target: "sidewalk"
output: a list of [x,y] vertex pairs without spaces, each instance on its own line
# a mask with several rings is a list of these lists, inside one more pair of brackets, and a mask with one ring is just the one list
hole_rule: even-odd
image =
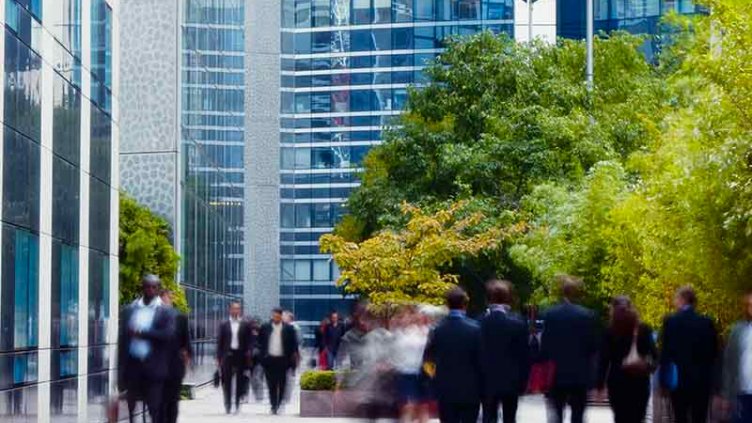
[[[224,414],[221,390],[209,387],[198,390],[196,399],[181,402],[179,423],[268,422],[283,423],[324,422],[341,423],[350,422],[355,419],[311,418],[301,418],[299,414],[298,391],[293,393],[291,403],[287,405],[281,414],[277,416],[270,416],[268,403],[254,403],[244,404],[239,415],[228,415]],[[545,406],[542,397],[527,397],[521,402],[517,420],[522,423],[546,423]],[[587,417],[587,423],[609,423],[613,421],[609,409],[605,407],[589,407]]]

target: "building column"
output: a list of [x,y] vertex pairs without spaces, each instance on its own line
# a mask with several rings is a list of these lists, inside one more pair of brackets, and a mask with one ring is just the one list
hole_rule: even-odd
[[80,156],[80,182],[79,261],[79,295],[78,357],[78,422],[83,423],[88,422],[88,362],[89,280],[89,236],[90,166],[91,108],[91,73],[91,0],[81,0],[81,64],[83,69],[81,73],[81,90],[82,94],[81,111]]
[[281,0],[255,0],[245,3],[245,39],[246,45],[245,68],[245,170],[245,193],[244,216],[245,229],[244,268],[244,301],[249,314],[266,316],[272,308],[279,305],[279,227],[280,223],[279,210],[279,170],[280,50]]

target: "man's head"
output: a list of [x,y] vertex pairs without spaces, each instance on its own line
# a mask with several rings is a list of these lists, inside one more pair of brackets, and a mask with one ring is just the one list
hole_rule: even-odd
[[293,323],[295,319],[294,314],[290,311],[285,310],[283,313],[283,321],[286,323],[291,324]]
[[446,301],[447,305],[450,310],[465,310],[469,301],[469,298],[466,292],[460,287],[453,287],[446,295]]
[[171,290],[167,289],[162,289],[160,292],[160,298],[163,304],[169,307],[173,307],[173,294]]
[[692,307],[696,306],[697,302],[697,298],[696,294],[694,290],[691,286],[687,285],[678,289],[675,295],[674,300],[674,304],[677,310],[680,310],[686,307]]
[[561,296],[565,301],[574,302],[578,300],[581,292],[582,284],[582,280],[576,277],[568,275],[563,275],[558,277],[559,282],[561,291]]
[[160,280],[158,276],[153,274],[146,274],[142,279],[142,295],[145,303],[149,303],[159,294],[160,286]]
[[281,308],[277,307],[272,310],[272,322],[276,324],[277,324],[283,321],[282,319],[283,317],[283,311]]
[[242,309],[240,302],[236,301],[232,301],[229,306],[229,313],[232,319],[238,319],[241,317]]
[[752,320],[752,289],[747,291],[743,297],[743,303],[745,315],[747,319]]
[[494,279],[486,283],[486,293],[488,304],[504,304],[509,305],[512,301],[512,285],[509,281],[503,280],[498,280]]
[[339,315],[337,311],[333,310],[332,310],[329,315],[329,319],[330,323],[334,325],[338,324],[339,320]]

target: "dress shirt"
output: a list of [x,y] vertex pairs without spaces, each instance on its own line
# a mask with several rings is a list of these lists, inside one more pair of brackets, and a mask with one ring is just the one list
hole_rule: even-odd
[[752,394],[752,323],[747,323],[740,338],[741,342],[740,383],[741,392],[745,394]]
[[230,350],[239,350],[239,336],[240,320],[238,319],[230,318],[231,337]]
[[[157,308],[162,304],[160,298],[153,298],[148,305],[144,303],[143,298],[140,298],[133,303],[133,311],[130,317],[129,324],[130,329],[136,332],[144,332],[150,330],[152,327]],[[133,357],[141,360],[145,360],[151,352],[151,344],[148,340],[140,338],[135,338],[131,340],[129,348],[129,354]]]
[[276,357],[281,357],[284,355],[282,338],[283,324],[281,323],[271,323],[272,331],[270,335],[268,350],[269,356]]

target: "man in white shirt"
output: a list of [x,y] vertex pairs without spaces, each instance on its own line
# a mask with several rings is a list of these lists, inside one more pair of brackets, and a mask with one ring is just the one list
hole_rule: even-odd
[[242,320],[242,310],[239,302],[231,302],[229,310],[229,318],[220,324],[217,348],[217,363],[220,370],[224,397],[225,409],[228,415],[231,411],[233,379],[235,383],[235,413],[239,412],[241,398],[245,393],[247,387],[243,374],[246,368],[250,367],[251,352],[253,347],[250,326]]
[[725,352],[723,370],[723,390],[722,394],[726,404],[731,406],[730,409],[734,410],[734,423],[747,423],[752,422],[752,289],[744,295],[743,300],[745,319],[736,323],[732,329]]
[[259,335],[260,352],[268,386],[272,413],[277,415],[285,392],[287,381],[287,374],[288,370],[297,368],[299,358],[298,350],[299,346],[295,330],[292,326],[283,321],[283,311],[279,308],[274,308],[271,321],[261,327]]

